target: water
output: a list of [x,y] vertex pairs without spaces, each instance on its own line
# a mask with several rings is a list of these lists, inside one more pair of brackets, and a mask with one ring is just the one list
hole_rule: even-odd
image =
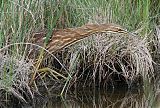
[[84,89],[76,90],[72,92],[69,92],[65,97],[57,96],[54,95],[49,97],[41,98],[42,97],[37,98],[34,105],[32,106],[24,105],[23,108],[160,108],[160,95],[159,90],[154,90],[153,87],[148,86],[148,88],[146,89],[138,88],[130,90],[126,89],[128,88],[120,87],[114,90],[108,90],[90,89]]

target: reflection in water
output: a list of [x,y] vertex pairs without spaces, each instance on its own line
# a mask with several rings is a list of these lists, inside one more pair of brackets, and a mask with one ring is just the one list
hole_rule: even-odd
[[[66,97],[54,96],[51,98],[47,98],[40,100],[37,101],[35,105],[36,108],[160,108],[158,105],[158,101],[160,97],[155,97],[156,92],[152,92],[150,91],[154,91],[150,88],[143,92],[142,91],[144,90],[136,90],[126,91],[125,89],[109,90],[99,90],[95,89],[91,90],[76,90],[73,92],[68,94]],[[149,93],[148,91],[149,89]]]

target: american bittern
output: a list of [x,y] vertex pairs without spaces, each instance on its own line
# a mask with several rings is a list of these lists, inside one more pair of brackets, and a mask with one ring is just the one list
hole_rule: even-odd
[[[128,32],[118,25],[112,24],[88,24],[90,25],[85,25],[81,27],[75,28],[71,28],[63,29],[53,30],[53,33],[51,38],[47,46],[47,50],[48,50],[52,53],[64,48],[73,44],[87,37],[93,35],[91,34],[102,33],[108,32],[121,33],[128,33]],[[43,33],[41,34],[42,33],[36,35],[39,35],[37,39],[35,39],[39,42],[44,41],[40,37],[44,35]]]
[[[83,39],[92,35],[92,34],[101,33],[111,32],[116,33],[128,33],[128,32],[118,25],[112,24],[88,24],[90,25],[85,25],[81,27],[75,28],[71,28],[63,29],[53,30],[53,33],[51,38],[49,42],[46,47],[49,52],[52,53],[57,52],[57,51],[62,49],[75,43]],[[43,38],[44,35],[46,35],[42,32],[43,33],[39,33],[35,35],[35,42],[36,44],[40,44],[42,45],[44,41]],[[36,72],[35,72],[31,81],[31,84],[35,78]]]

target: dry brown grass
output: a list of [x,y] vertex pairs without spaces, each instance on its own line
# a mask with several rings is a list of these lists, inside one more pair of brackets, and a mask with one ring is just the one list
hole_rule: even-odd
[[[62,80],[65,81],[65,85],[63,89],[62,91],[64,92],[64,88],[67,90],[69,86],[70,87],[76,86],[80,85],[84,87],[93,86],[98,86],[107,87],[108,83],[108,82],[114,84],[112,85],[116,85],[116,81],[115,80],[124,80],[131,88],[132,82],[140,83],[139,82],[139,77],[144,80],[148,80],[150,81],[153,77],[153,73],[152,58],[149,51],[148,46],[148,44],[146,38],[139,38],[141,37],[131,33],[124,34],[122,33],[113,33],[107,32],[105,33],[99,33],[93,34],[87,38],[83,39],[82,41],[72,45],[72,46],[65,48],[61,51],[55,54],[58,59],[59,57],[59,61],[64,65],[67,70],[67,72],[56,62],[50,58],[50,59],[45,61],[46,66],[51,68],[55,70],[68,79],[66,80]],[[115,75],[118,76],[114,79]]]

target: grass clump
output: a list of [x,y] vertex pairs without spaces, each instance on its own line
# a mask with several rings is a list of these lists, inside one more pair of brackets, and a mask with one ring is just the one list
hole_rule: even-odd
[[[68,78],[71,80],[67,81],[68,86],[66,87],[74,87],[78,86],[82,87],[91,87],[96,86],[106,88],[110,83],[113,87],[117,85],[122,83],[122,87],[123,85],[122,81],[127,82],[129,88],[130,87],[135,83],[138,83],[143,84],[140,82],[138,82],[139,78],[146,80],[150,79],[150,81],[152,76],[153,78],[153,73],[152,58],[147,47],[147,42],[144,38],[144,40],[140,39],[141,38],[136,35],[131,34],[111,33],[100,33],[92,35],[90,38],[87,38],[77,44],[62,51],[62,55],[68,55],[66,56],[62,56],[62,58],[61,62],[66,66],[70,73],[69,72]],[[52,66],[53,68],[54,66],[54,62]],[[61,73],[65,75],[65,72]]]
[[[28,84],[29,80],[29,75],[31,71],[32,64],[31,62],[27,62],[23,59],[19,59],[14,56],[6,55],[4,55],[0,54],[0,85],[0,90],[5,91],[3,92],[9,94],[8,98],[10,98],[12,94],[13,95],[18,98],[18,100],[22,101],[23,102],[27,102],[25,98],[24,97],[25,95],[33,97],[33,95]],[[29,97],[27,98],[30,99]]]

